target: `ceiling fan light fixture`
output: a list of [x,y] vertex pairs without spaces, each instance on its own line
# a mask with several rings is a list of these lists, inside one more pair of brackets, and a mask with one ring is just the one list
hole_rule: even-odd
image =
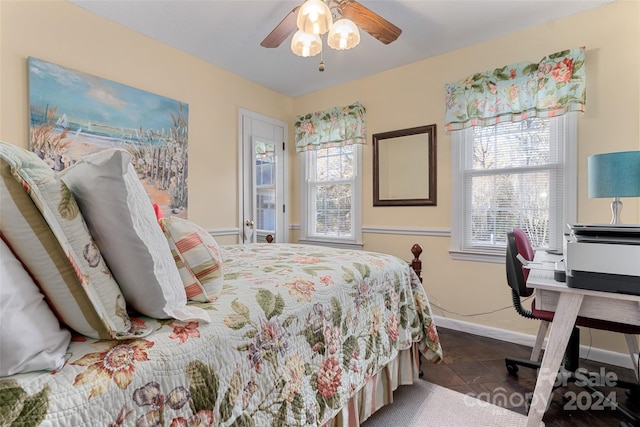
[[299,56],[306,57],[314,56],[322,51],[322,42],[319,35],[311,34],[298,30],[291,39],[291,49],[293,53]]
[[333,21],[331,12],[327,4],[320,0],[308,0],[299,8],[297,19],[297,26],[299,30],[307,33],[320,35],[326,33],[332,25]]
[[354,22],[346,18],[341,18],[334,22],[330,30],[327,38],[327,42],[330,47],[337,50],[348,50],[358,45],[360,41],[360,36],[358,28]]

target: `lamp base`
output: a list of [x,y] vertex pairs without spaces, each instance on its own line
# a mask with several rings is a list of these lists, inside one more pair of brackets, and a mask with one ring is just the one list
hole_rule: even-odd
[[610,224],[622,224],[621,219],[621,213],[623,205],[622,201],[620,201],[619,197],[615,197],[611,203],[612,218]]

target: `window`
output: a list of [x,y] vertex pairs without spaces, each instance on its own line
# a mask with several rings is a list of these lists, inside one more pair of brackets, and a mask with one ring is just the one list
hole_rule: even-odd
[[575,165],[576,125],[575,114],[568,114],[550,119],[532,118],[517,122],[500,123],[493,126],[478,126],[459,131],[452,132],[452,188],[454,196],[452,202],[452,258],[503,262],[507,231],[515,227],[520,227],[528,234],[535,248],[561,250],[563,234],[567,223],[574,222],[576,209],[576,179]]
[[256,178],[256,227],[259,233],[266,234],[271,233],[275,233],[276,229],[275,224],[276,218],[276,169],[277,165],[275,155],[256,159],[256,170],[255,174]]
[[333,246],[348,245],[361,245],[361,227],[360,223],[361,211],[361,175],[360,170],[361,144],[353,144],[304,152],[304,164],[303,207],[302,232],[301,241],[306,241],[314,243],[323,242]]

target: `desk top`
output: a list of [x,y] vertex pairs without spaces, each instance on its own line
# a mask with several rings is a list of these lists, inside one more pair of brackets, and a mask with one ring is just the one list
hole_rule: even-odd
[[561,255],[550,254],[544,251],[536,251],[533,263],[529,264],[530,268],[530,272],[527,281],[527,286],[531,288],[559,292],[574,293],[602,298],[615,299],[640,302],[640,296],[626,294],[598,291],[575,288],[568,287],[566,283],[554,280],[554,263],[563,259]]

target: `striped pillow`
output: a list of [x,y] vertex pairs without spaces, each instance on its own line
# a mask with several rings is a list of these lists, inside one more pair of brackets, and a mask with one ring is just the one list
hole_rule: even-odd
[[0,142],[1,199],[0,228],[12,248],[35,278],[53,309],[61,320],[71,328],[84,335],[100,339],[124,339],[142,336],[152,332],[147,326],[138,326],[133,330],[126,308],[125,300],[87,229],[73,196],[54,171],[33,153],[11,144]]
[[205,230],[196,224],[187,220],[176,217],[161,218],[159,222],[167,238],[182,279],[188,299],[192,301],[198,301],[205,302],[213,300],[221,293],[224,280],[223,263],[220,249],[214,238]]

